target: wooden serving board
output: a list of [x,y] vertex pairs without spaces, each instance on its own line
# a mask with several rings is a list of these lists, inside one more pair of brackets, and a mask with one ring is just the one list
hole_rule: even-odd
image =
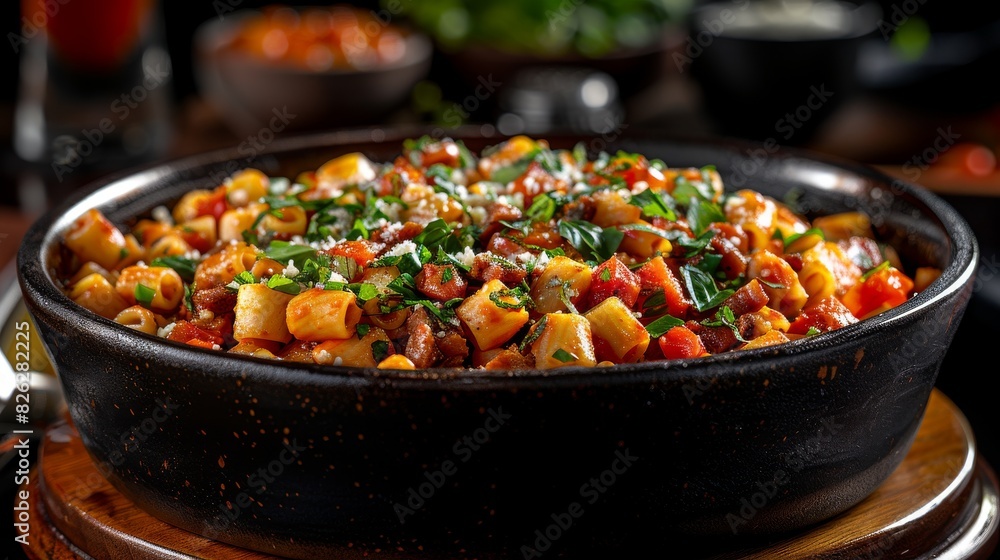
[[[765,543],[731,542],[724,552],[706,553],[690,547],[674,551],[678,557],[720,560],[778,558],[786,559],[897,558],[982,560],[996,548],[1000,515],[997,480],[992,468],[978,457],[973,433],[959,409],[944,395],[935,389],[913,445],[901,465],[872,495],[842,515],[788,538]],[[42,443],[39,459],[25,488],[30,491],[35,519],[31,545],[24,549],[30,558],[40,560],[66,560],[78,558],[119,559],[144,558],[254,560],[274,557],[224,544],[182,530],[142,512],[107,482],[91,460],[72,424],[65,422],[48,429]]]

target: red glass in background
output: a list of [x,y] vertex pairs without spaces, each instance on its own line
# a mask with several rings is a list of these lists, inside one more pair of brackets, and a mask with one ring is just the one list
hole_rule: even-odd
[[[14,118],[14,149],[22,160],[34,164],[35,183],[44,185],[44,198],[54,198],[97,175],[162,157],[170,146],[172,102],[170,58],[166,49],[160,6],[157,0],[21,0],[22,14],[31,21],[41,22],[40,32],[28,39],[20,50],[21,78]],[[24,203],[31,207],[43,207],[47,201],[36,198]]]
[[[106,0],[79,2],[74,1],[58,2],[59,10],[48,7],[45,29],[54,55],[68,66],[83,71],[91,71],[101,73],[113,73],[122,68],[129,56],[135,52],[147,31],[154,2],[150,0]],[[22,0],[22,13],[29,14],[46,11],[45,0]]]

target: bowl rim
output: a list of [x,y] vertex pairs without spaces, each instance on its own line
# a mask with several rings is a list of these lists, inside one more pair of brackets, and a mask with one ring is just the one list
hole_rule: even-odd
[[[30,310],[70,324],[90,338],[136,349],[154,348],[150,355],[136,355],[146,361],[163,361],[159,356],[190,367],[237,377],[253,374],[269,376],[276,382],[323,386],[362,385],[372,383],[389,383],[427,389],[443,384],[453,388],[509,387],[527,388],[540,381],[547,385],[614,384],[658,379],[681,371],[689,375],[734,374],[744,366],[764,360],[773,360],[775,364],[872,336],[874,331],[893,328],[973,285],[980,247],[970,226],[954,208],[927,188],[890,176],[872,166],[800,148],[783,147],[784,155],[899,188],[902,194],[914,198],[928,210],[920,218],[939,221],[951,250],[947,266],[929,287],[895,308],[833,331],[768,347],[719,353],[701,358],[642,362],[603,367],[574,366],[547,370],[490,370],[455,368],[431,368],[411,371],[287,362],[190,346],[131,329],[89,311],[70,300],[48,272],[48,257],[66,227],[79,215],[120,195],[148,190],[156,181],[183,171],[240,159],[237,148],[224,148],[150,164],[141,164],[94,180],[39,217],[24,235],[16,256],[17,279]],[[371,127],[302,134],[276,139],[262,155],[280,157],[282,153],[360,145],[398,147],[404,139],[440,131],[424,125],[384,128],[383,140],[373,141]],[[688,143],[719,151],[743,154],[764,144],[744,139],[669,136],[649,131],[624,133],[615,143],[633,141]],[[499,142],[510,136],[482,133],[480,126],[466,125],[447,130],[445,137]],[[600,137],[568,133],[569,138],[587,139]],[[551,139],[567,136],[553,133],[537,136]]]
[[[243,8],[233,11],[224,17],[212,18],[199,24],[195,30],[192,37],[193,56],[205,61],[212,59],[227,59],[266,71],[286,76],[325,77],[338,77],[361,76],[395,72],[403,69],[422,65],[431,60],[434,50],[434,43],[427,34],[403,22],[387,22],[384,27],[392,27],[400,31],[405,41],[404,55],[399,59],[387,64],[378,64],[366,69],[335,67],[324,70],[313,70],[283,63],[260,59],[249,54],[224,48],[231,34],[235,32],[242,20],[260,14],[264,10],[257,8]],[[327,6],[290,6],[296,10],[316,7],[322,8]]]
[[692,35],[708,31],[717,39],[742,42],[750,44],[787,46],[811,44],[824,45],[856,41],[870,36],[879,29],[883,14],[882,7],[874,0],[862,0],[855,2],[844,0],[821,0],[821,3],[836,6],[850,19],[849,28],[840,34],[816,37],[770,38],[739,30],[714,32],[706,27],[706,18],[720,18],[723,11],[737,12],[750,6],[750,3],[743,5],[722,0],[710,0],[695,7],[689,12],[687,26]]

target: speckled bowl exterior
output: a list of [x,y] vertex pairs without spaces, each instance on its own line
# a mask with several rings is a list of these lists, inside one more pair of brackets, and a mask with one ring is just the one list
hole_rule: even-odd
[[[752,188],[780,198],[794,196],[798,207],[812,216],[855,208],[869,213],[880,237],[895,244],[906,263],[939,266],[944,273],[927,289],[896,309],[837,331],[775,347],[692,360],[542,372],[429,371],[404,373],[283,363],[183,346],[133,331],[81,309],[61,293],[51,275],[60,233],[82,212],[96,206],[119,225],[192,189],[214,186],[210,178],[248,164],[283,176],[313,167],[341,153],[359,150],[380,161],[398,154],[402,138],[419,136],[421,130],[386,131],[347,131],[275,141],[268,156],[249,162],[229,150],[123,173],[94,185],[40,219],[25,237],[17,261],[24,298],[56,365],[74,423],[93,457],[115,486],[145,511],[184,529],[248,548],[297,558],[410,557],[534,557],[531,551],[553,556],[574,552],[646,550],[709,537],[713,543],[778,534],[824,520],[858,503],[884,480],[905,455],[917,429],[941,363],[972,293],[978,248],[964,219],[936,196],[914,185],[894,182],[870,168],[794,151],[728,141],[690,141],[635,134],[617,139],[582,138],[592,150],[635,150],[675,166],[716,164],[730,189]],[[476,150],[500,140],[460,129],[450,132]],[[581,138],[549,136],[553,147],[570,147]]]

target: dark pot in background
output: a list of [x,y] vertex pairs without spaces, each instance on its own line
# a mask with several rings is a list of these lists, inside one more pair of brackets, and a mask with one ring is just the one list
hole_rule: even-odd
[[681,66],[687,65],[699,86],[705,112],[719,134],[764,141],[771,139],[778,144],[800,146],[808,144],[828,117],[860,90],[858,55],[862,44],[873,36],[878,37],[877,26],[881,11],[875,4],[856,5],[832,0],[802,3],[808,10],[797,14],[776,6],[794,6],[794,2],[787,3],[735,0],[731,2],[708,2],[689,13],[687,38],[683,53],[678,53]]
[[[60,232],[85,210],[96,206],[119,225],[208,181],[240,154],[222,151],[108,178],[44,216],[26,235],[17,260],[24,299],[56,364],[74,423],[94,460],[109,468],[111,482],[144,510],[181,528],[244,547],[299,558],[355,558],[379,549],[384,557],[509,558],[536,544],[551,526],[553,555],[677,548],[677,535],[692,536],[772,535],[824,520],[856,504],[878,486],[902,460],[920,422],[942,360],[965,310],[973,286],[978,244],[963,219],[936,196],[913,185],[897,183],[871,169],[782,149],[747,172],[749,143],[673,140],[633,135],[609,147],[641,152],[680,165],[716,164],[727,182],[778,197],[796,190],[802,210],[820,214],[855,208],[869,212],[883,239],[895,243],[905,261],[942,267],[943,274],[930,288],[894,310],[835,332],[771,348],[712,356],[707,359],[540,373],[431,371],[409,374],[274,362],[184,346],[139,333],[85,311],[64,296],[50,278]],[[358,150],[382,161],[397,154],[402,140],[424,131],[400,129],[373,143],[367,130],[277,140],[260,166],[273,177],[315,167],[337,154]],[[456,132],[474,151],[501,140]],[[133,429],[150,418],[157,426],[143,442],[134,438]],[[594,138],[550,137],[553,147],[571,147],[580,139],[595,146]],[[744,515],[740,508],[763,491],[765,502]]]

